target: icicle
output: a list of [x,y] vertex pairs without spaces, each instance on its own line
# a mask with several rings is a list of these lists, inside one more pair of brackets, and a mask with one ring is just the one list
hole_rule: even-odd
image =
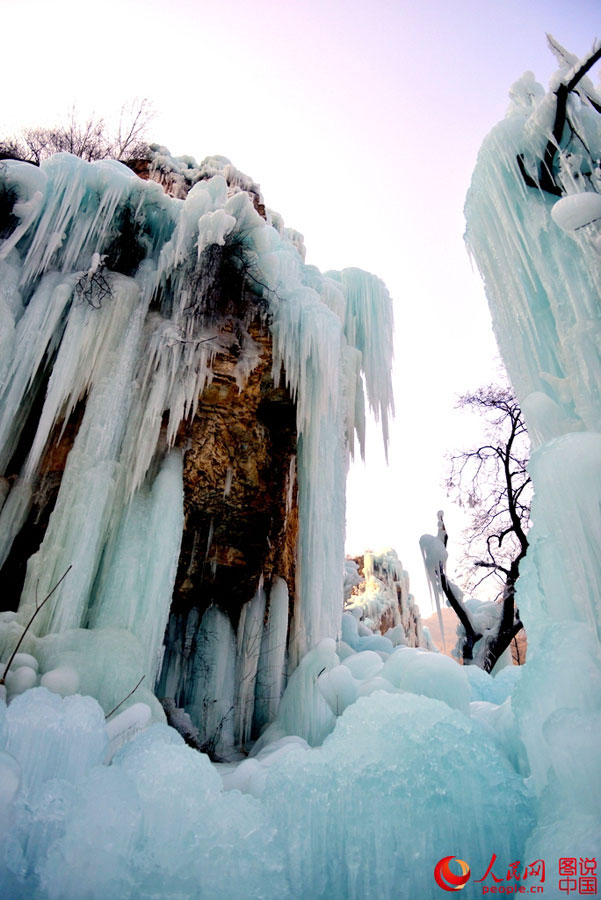
[[213,605],[204,613],[198,633],[192,672],[194,676],[187,693],[182,697],[184,704],[199,732],[200,744],[217,756],[226,756],[234,745],[235,701],[235,683],[236,651],[234,633],[229,619],[225,613]]
[[161,648],[170,608],[178,561],[184,520],[183,509],[182,460],[179,451],[175,450],[169,454],[152,486],[139,491],[124,511],[121,523],[110,551],[106,552],[104,566],[88,626],[94,628],[125,628],[138,637],[145,653],[145,671],[149,684],[153,685],[157,676]]
[[36,593],[42,597],[51,590],[69,566],[74,567],[34,623],[36,632],[60,631],[79,627],[84,619],[90,594],[113,513],[119,471],[118,454],[129,411],[131,399],[131,385],[145,309],[135,305],[139,297],[137,286],[129,279],[122,278],[115,283],[115,301],[133,311],[122,335],[113,331],[113,344],[104,351],[105,369],[90,393],[85,414],[73,447],[68,457],[58,497],[41,547],[29,561],[20,614],[25,615],[34,607]]
[[448,553],[444,544],[438,536],[425,534],[420,537],[420,547],[424,561],[430,594],[435,603],[444,649],[446,649],[444,635],[444,630],[441,609],[442,590],[441,579],[441,573],[444,569],[448,557]]
[[237,644],[237,691],[235,709],[235,729],[236,741],[244,747],[250,740],[254,709],[255,686],[262,639],[266,598],[262,578],[254,598],[245,604],[242,610],[238,627]]
[[255,694],[254,725],[258,733],[267,724],[275,719],[284,687],[289,596],[286,581],[276,576],[273,580],[269,594],[269,608],[268,617],[263,630],[260,653],[257,670]]

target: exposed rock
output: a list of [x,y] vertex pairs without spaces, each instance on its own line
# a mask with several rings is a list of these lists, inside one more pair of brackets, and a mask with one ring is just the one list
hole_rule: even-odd
[[275,386],[271,377],[271,337],[257,322],[250,328],[252,337],[260,349],[259,361],[241,391],[237,386],[234,370],[238,360],[232,355],[223,355],[215,364],[216,377],[202,394],[196,416],[180,438],[186,448],[184,466],[185,512],[186,521],[172,611],[178,615],[194,607],[202,613],[212,602],[227,611],[235,629],[242,605],[254,595],[261,575],[268,580],[274,573],[286,579],[292,602],[294,594],[297,519],[294,465],[296,450],[295,408],[284,389]]
[[345,599],[345,611],[354,612],[368,628],[384,635],[387,631],[402,626],[405,642],[410,647],[424,647],[428,645],[424,633],[419,608],[409,590],[409,577],[393,548],[389,548],[379,554],[368,552],[363,556],[347,560],[347,573],[351,568],[356,569],[357,577],[348,577],[347,584],[354,582]]

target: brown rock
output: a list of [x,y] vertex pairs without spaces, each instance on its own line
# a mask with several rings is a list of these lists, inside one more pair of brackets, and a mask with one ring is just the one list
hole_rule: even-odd
[[260,346],[260,361],[240,391],[233,374],[238,359],[232,354],[221,355],[215,365],[216,377],[201,396],[194,421],[181,429],[179,443],[186,447],[184,462],[185,526],[173,604],[174,613],[187,612],[193,605],[202,613],[212,602],[227,611],[235,628],[243,604],[252,598],[262,574],[267,580],[276,573],[287,581],[292,603],[294,594],[297,517],[294,487],[292,508],[287,509],[289,472],[296,453],[296,430],[295,407],[284,388],[274,386],[271,376],[271,338],[265,326],[256,321],[250,327],[251,338]]

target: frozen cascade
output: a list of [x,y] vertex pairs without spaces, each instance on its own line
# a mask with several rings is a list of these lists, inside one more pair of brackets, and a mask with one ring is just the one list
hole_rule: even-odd
[[228,617],[215,606],[211,606],[204,614],[193,645],[194,651],[188,669],[188,681],[174,691],[166,690],[165,694],[179,699],[181,705],[189,709],[195,720],[200,723],[200,744],[212,750],[216,756],[226,756],[234,744],[234,726],[236,659],[235,637]]
[[243,608],[240,617],[237,639],[237,680],[238,689],[235,706],[235,732],[238,744],[245,747],[250,739],[254,709],[256,680],[262,641],[266,599],[265,591],[261,582],[255,595]]
[[[42,900],[93,898],[314,898],[349,900],[440,897],[432,870],[450,852],[469,861],[473,879],[484,874],[494,851],[502,875],[513,860],[546,859],[549,873],[559,856],[592,857],[598,854],[601,800],[597,761],[601,708],[599,637],[600,372],[597,332],[599,280],[597,236],[565,231],[552,220],[553,198],[525,185],[514,160],[522,152],[528,172],[547,141],[550,102],[528,81],[513,89],[514,111],[483,147],[468,204],[468,236],[487,283],[500,344],[538,443],[531,465],[536,490],[531,547],[520,579],[518,601],[531,643],[527,665],[493,676],[401,642],[397,624],[387,636],[372,633],[350,612],[340,618],[343,583],[344,481],[353,431],[362,447],[365,401],[385,426],[391,403],[389,375],[390,303],[382,283],[355,270],[324,276],[301,262],[302,241],[269,212],[266,222],[257,211],[258,188],[222,158],[172,161],[162,152],[155,163],[179,190],[177,200],[114,163],[90,165],[61,156],[34,173],[8,163],[0,171],[15,202],[16,230],[1,247],[2,309],[10,312],[0,343],[10,351],[0,407],[0,435],[7,460],[20,459],[20,480],[10,485],[1,523],[8,544],[28,515],[54,434],[75,432],[65,472],[44,540],[30,562],[20,610],[0,614],[0,658],[7,660],[38,590],[48,589],[78,552],[78,566],[35,623],[11,669],[9,705],[0,702],[0,825],[8,823],[8,838],[0,849],[0,894]],[[106,728],[103,712],[121,701],[142,673],[156,668],[182,524],[181,422],[189,421],[231,337],[217,326],[212,310],[211,253],[227,247],[243,252],[274,341],[274,381],[284,380],[296,402],[300,594],[289,611],[289,585],[274,571],[250,592],[236,631],[219,595],[201,616],[197,608],[172,610],[157,693],[194,712],[200,745],[215,758],[228,758],[236,743],[267,724],[249,759],[214,766],[165,724],[151,685],[144,684]],[[376,611],[389,588],[401,596],[401,613],[411,610],[406,579],[397,556],[390,550],[366,558],[366,579],[380,582],[365,606]],[[593,112],[573,103],[579,131],[590,147],[601,147]],[[257,350],[242,339],[237,384],[251,377]],[[137,250],[126,259],[117,252],[121,227],[137,234]],[[69,694],[76,681],[85,697],[22,688],[44,681]],[[429,558],[434,572],[444,553],[435,545]],[[482,886],[468,883],[464,896],[479,896]]]
[[598,764],[601,701],[600,510],[601,502],[601,286],[598,159],[601,155],[601,117],[586,97],[598,98],[586,78],[569,94],[563,133],[545,178],[542,159],[554,125],[558,85],[567,84],[574,59],[555,75],[548,93],[527,72],[511,89],[512,102],[507,117],[491,133],[482,145],[466,206],[467,242],[484,278],[495,331],[508,372],[525,414],[534,447],[530,467],[534,488],[529,550],[520,571],[516,600],[529,637],[528,662],[510,700],[540,803],[539,821],[524,851],[535,858],[594,855],[601,843],[601,782]]
[[[110,528],[114,522],[113,501],[122,502],[117,491],[119,468],[118,456],[130,406],[130,393],[144,313],[143,306],[136,306],[138,288],[131,280],[119,279],[114,288],[115,304],[123,324],[123,333],[115,327],[113,340],[104,354],[104,365],[89,395],[83,420],[66,465],[59,496],[40,550],[30,559],[22,599],[22,615],[28,615],[33,611],[36,590],[41,598],[50,591],[71,564],[74,568],[34,623],[36,631],[55,632],[83,626],[99,560]],[[64,343],[60,347],[70,354],[71,345]]]
[[[291,673],[303,655],[323,638],[339,636],[342,583],[345,477],[355,431],[364,445],[363,393],[385,429],[392,406],[390,359],[392,351],[392,306],[386,289],[375,277],[353,269],[325,276],[302,262],[302,236],[284,228],[276,214],[259,215],[260,189],[222,157],[214,157],[198,166],[191,158],[171,161],[165,148],[154,148],[153,168],[164,183],[177,182],[179,197],[169,196],[156,181],[144,181],[115,160],[89,163],[63,153],[36,167],[8,159],[0,166],[0,188],[13,217],[0,245],[3,379],[0,388],[0,461],[13,472],[0,516],[0,552],[4,561],[29,515],[53,447],[65,436],[73,435],[58,493],[39,549],[30,557],[18,613],[0,613],[0,653],[8,653],[38,599],[46,596],[69,568],[69,573],[34,622],[25,646],[49,665],[75,665],[81,686],[108,705],[137,669],[147,675],[141,698],[161,717],[151,689],[161,660],[161,646],[183,525],[181,460],[169,450],[176,444],[185,451],[182,424],[194,418],[202,390],[213,381],[215,361],[232,346],[232,325],[216,308],[215,254],[223,251],[243,267],[257,305],[236,325],[240,351],[234,377],[241,389],[259,361],[259,349],[246,326],[259,313],[273,336],[273,384],[285,383],[295,403],[298,441],[296,471],[299,510],[298,593],[290,623],[277,573],[270,578],[272,601],[266,633],[258,608],[241,625],[236,680],[236,739],[249,739],[257,693],[256,728],[275,715],[286,666]],[[196,649],[176,664],[168,646],[160,691],[168,684],[188,704],[204,709],[210,697],[199,695],[192,666]],[[90,683],[97,664],[78,669],[91,641],[106,664],[111,632],[120,632],[113,685]],[[195,643],[202,623],[181,612],[182,635],[173,636],[172,647]],[[220,648],[231,646],[219,624]],[[231,474],[224,485],[226,498],[232,487]],[[289,498],[296,482],[291,471]]]
[[254,712],[255,726],[258,732],[275,718],[285,684],[286,650],[286,641],[288,626],[288,613],[289,597],[287,585],[284,579],[276,577],[272,583],[269,595],[269,604],[268,615],[262,633],[256,680]]
[[192,611],[186,622],[175,629],[173,619],[167,631],[165,657],[157,689],[158,696],[173,698],[178,708],[185,708],[198,728],[200,746],[218,758],[227,757],[234,745],[234,718],[236,682],[236,641],[231,623],[227,615],[215,605],[211,605],[205,612],[199,624],[196,610]]
[[151,489],[139,489],[125,511],[113,544],[106,552],[89,620],[89,628],[121,628],[131,631],[139,640],[146,653],[145,672],[151,686],[155,682],[160,666],[164,634],[170,607],[179,554],[183,524],[182,460],[179,450],[173,450],[165,459]]

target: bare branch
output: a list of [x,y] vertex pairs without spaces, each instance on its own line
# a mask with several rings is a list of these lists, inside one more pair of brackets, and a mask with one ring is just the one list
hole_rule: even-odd
[[56,591],[73,566],[71,564],[38,606],[37,601],[37,585],[36,588],[36,607],[25,627],[7,663],[0,681],[0,685],[4,684],[11,665],[28,631],[36,617],[46,603]]
[[133,689],[109,712],[105,716],[105,721],[120,708],[133,694],[138,688],[146,676],[143,674]]
[[67,152],[89,161],[111,157],[125,162],[149,153],[146,135],[148,127],[154,116],[154,112],[148,99],[137,99],[122,107],[116,132],[112,133],[104,118],[92,115],[82,122],[74,105],[70,110],[64,123],[48,128],[39,127],[25,129],[20,136],[0,141],[0,155],[6,158],[17,158],[39,165],[43,160],[56,153]]

